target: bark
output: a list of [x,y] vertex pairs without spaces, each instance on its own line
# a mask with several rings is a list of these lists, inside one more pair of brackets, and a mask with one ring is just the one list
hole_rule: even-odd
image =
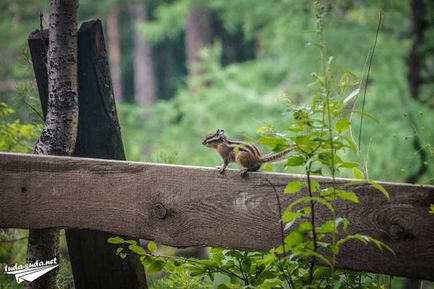
[[121,61],[121,50],[119,28],[119,12],[117,8],[115,8],[107,15],[107,28],[109,48],[109,56],[111,72],[113,87],[113,92],[116,100],[120,102],[123,98],[122,92]]
[[190,75],[196,75],[200,74],[200,70],[198,68],[196,64],[200,57],[200,50],[207,46],[211,44],[212,40],[212,24],[211,13],[208,8],[203,5],[200,1],[192,1],[190,10],[188,16],[187,22],[186,37],[187,63],[188,70]]
[[78,2],[75,0],[66,1],[56,0],[52,0],[51,7],[49,34],[49,45],[47,58],[49,94],[48,101],[48,107],[44,130],[36,144],[34,154],[64,155],[70,155],[74,150],[77,132],[78,116],[77,73],[77,14]]
[[[78,113],[77,76],[77,18],[78,0],[65,1],[52,0],[49,30],[49,45],[47,57],[48,81],[48,93],[49,91],[47,114],[44,128],[34,150],[34,154],[69,155],[73,153],[77,135]],[[59,229],[43,229],[41,230],[29,230],[29,236],[27,258],[28,262],[48,260],[58,256]],[[31,282],[26,284],[26,288],[54,289],[56,286],[55,281],[57,269]]]
[[133,0],[131,8],[131,13],[134,23],[133,46],[134,54],[134,93],[135,101],[142,106],[146,106],[152,104],[156,99],[156,86],[153,65],[152,49],[151,45],[140,32],[137,25],[146,21],[146,8],[144,0]]

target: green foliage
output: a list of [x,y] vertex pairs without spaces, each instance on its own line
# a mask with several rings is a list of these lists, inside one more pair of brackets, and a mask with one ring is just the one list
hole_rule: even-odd
[[[212,9],[227,31],[242,33],[247,41],[255,40],[255,59],[223,66],[221,62],[223,51],[218,38],[212,48],[203,49],[201,67],[204,74],[197,77],[189,77],[186,82],[193,85],[194,91],[182,86],[171,100],[158,102],[153,109],[141,109],[124,104],[120,104],[121,120],[128,158],[138,160],[155,160],[154,154],[178,152],[176,163],[202,165],[218,165],[218,158],[203,148],[198,141],[208,132],[220,127],[224,127],[232,138],[244,138],[250,141],[258,139],[251,129],[269,123],[280,125],[282,118],[290,117],[291,110],[284,112],[280,97],[301,108],[314,97],[314,86],[308,85],[311,72],[316,70],[320,59],[313,53],[318,44],[312,42],[314,32],[312,3],[308,1],[273,1],[272,6],[268,1],[250,0],[210,0],[205,3]],[[370,116],[364,112],[363,132],[359,157],[340,164],[336,173],[340,176],[352,177],[352,172],[343,168],[354,165],[353,160],[360,163],[359,169],[373,179],[404,181],[409,174],[416,170],[419,163],[419,156],[412,146],[416,133],[421,139],[423,148],[427,154],[428,172],[421,178],[420,183],[433,183],[434,167],[428,165],[434,158],[432,147],[433,131],[428,129],[434,118],[430,108],[411,100],[406,83],[406,54],[410,46],[410,39],[403,36],[410,26],[409,1],[391,4],[388,0],[359,4],[352,1],[338,1],[326,7],[328,29],[323,31],[329,54],[340,56],[333,60],[334,72],[339,74],[336,79],[336,87],[347,100],[344,107],[347,114],[358,94],[357,75],[361,75],[365,56],[375,35],[379,10],[383,9],[385,13],[382,30],[379,37],[367,90],[368,98],[365,107],[377,121],[369,121]],[[158,13],[146,25],[150,30],[157,26],[155,40],[160,42],[173,37],[164,31],[178,35],[185,31],[184,17],[168,17],[182,8],[182,16],[191,3],[186,0],[174,0],[156,6]],[[288,160],[289,172],[302,172],[298,165],[303,161],[295,154]],[[336,129],[341,133],[348,132],[349,124],[347,117],[340,122],[336,121]],[[351,125],[354,129],[359,127],[361,111],[356,110]],[[415,125],[410,124],[406,116],[408,110],[415,113]],[[359,142],[357,138],[356,143],[350,142],[346,145],[353,146]],[[370,170],[363,169],[368,161]],[[259,143],[266,145],[265,141],[260,137]],[[282,170],[283,166],[277,166],[273,170]]]
[[[327,56],[323,34],[325,9],[320,2],[315,2],[316,28],[319,40],[311,45],[317,48],[320,56],[319,73],[313,73],[311,105],[289,105],[283,125],[277,128],[271,122],[267,122],[257,130],[259,142],[274,151],[280,151],[290,146],[295,147],[284,166],[288,168],[298,167],[306,173],[307,181],[296,180],[287,184],[283,193],[294,195],[295,199],[284,211],[280,213],[284,227],[282,232],[289,232],[283,239],[281,245],[266,253],[231,250],[212,248],[210,260],[200,260],[158,255],[155,243],[149,243],[147,251],[118,237],[109,239],[109,243],[125,245],[116,252],[123,258],[128,254],[137,254],[149,273],[163,271],[172,273],[172,277],[181,271],[187,271],[192,276],[201,276],[203,281],[208,279],[221,289],[230,288],[309,288],[384,288],[375,280],[365,278],[368,274],[343,271],[336,268],[336,260],[342,246],[349,241],[358,241],[365,245],[371,244],[386,254],[394,253],[391,247],[381,241],[369,236],[357,233],[348,233],[350,222],[348,218],[338,215],[337,202],[359,203],[359,198],[352,188],[358,184],[366,184],[374,187],[388,199],[388,193],[381,185],[367,178],[359,161],[360,152],[352,133],[353,115],[357,108],[357,102],[352,102],[351,113],[348,113],[348,97],[355,97],[361,89],[356,87],[361,81],[351,72],[343,72],[335,69],[333,58]],[[213,83],[225,78],[225,73],[213,62],[208,60],[206,53],[213,52],[205,51],[202,65],[208,65],[204,71],[214,71],[213,77],[202,76],[194,87],[200,89],[194,92],[199,101],[195,106],[196,110],[207,105],[206,98],[200,96],[202,87],[206,87],[207,92],[212,91]],[[340,171],[348,171],[356,180],[346,183],[333,182],[326,187],[313,180],[312,175],[329,175],[333,180]],[[328,218],[321,223],[315,218],[319,205],[328,210]],[[190,115],[181,115],[180,125],[186,124],[191,129],[200,124],[196,119],[183,123]],[[215,283],[216,277],[221,275],[227,278]],[[214,106],[209,114],[217,113],[218,106]],[[366,113],[361,113],[362,120]],[[324,266],[317,266],[320,261]],[[209,84],[205,86],[202,79]],[[364,103],[360,111],[364,111]],[[277,194],[276,188],[270,183]],[[227,78],[224,83],[230,82]]]
[[15,115],[15,110],[11,108],[5,103],[1,102],[0,105],[0,151],[17,152],[30,152],[33,148],[33,144],[39,135],[42,130],[42,125],[24,124],[18,119],[13,119],[14,113]]

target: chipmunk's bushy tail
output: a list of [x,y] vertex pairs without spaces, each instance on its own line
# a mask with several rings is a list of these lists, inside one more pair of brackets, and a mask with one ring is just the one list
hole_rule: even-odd
[[260,160],[261,163],[265,163],[279,161],[282,159],[290,152],[296,147],[294,146],[292,146],[280,152],[276,153],[270,153],[261,157]]

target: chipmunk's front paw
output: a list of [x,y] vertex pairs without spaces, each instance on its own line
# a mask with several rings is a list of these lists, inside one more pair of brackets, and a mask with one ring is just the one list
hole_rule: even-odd
[[247,175],[248,171],[248,169],[244,169],[240,170],[240,175],[241,177],[245,177]]
[[217,170],[219,174],[223,174],[225,170],[225,167],[217,167]]

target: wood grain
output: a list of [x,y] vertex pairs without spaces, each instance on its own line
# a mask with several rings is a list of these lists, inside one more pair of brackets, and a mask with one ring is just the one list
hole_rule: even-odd
[[[236,170],[228,170],[223,176],[210,168],[168,165],[91,159],[0,153],[0,228],[39,228],[56,227],[89,229],[153,240],[168,245],[177,247],[196,246],[209,246],[257,250],[266,250],[280,243],[279,218],[275,194],[267,179],[281,192],[290,180],[307,180],[303,175],[259,173],[249,173],[246,178],[241,178]],[[428,186],[388,183],[380,183],[389,191],[390,199],[385,198],[381,193],[368,185],[358,185],[354,188],[360,198],[360,205],[338,202],[338,214],[349,218],[352,224],[349,231],[363,233],[380,239],[392,246],[396,254],[381,253],[373,247],[354,242],[347,243],[338,257],[338,267],[356,270],[397,275],[421,279],[434,280],[434,216],[428,213],[430,204],[434,202],[434,186]],[[329,217],[326,211],[317,205],[319,222]],[[325,187],[331,184],[331,179],[316,176],[315,180]],[[282,205],[287,206],[295,197],[281,194]],[[349,180],[339,179],[338,184]]]

